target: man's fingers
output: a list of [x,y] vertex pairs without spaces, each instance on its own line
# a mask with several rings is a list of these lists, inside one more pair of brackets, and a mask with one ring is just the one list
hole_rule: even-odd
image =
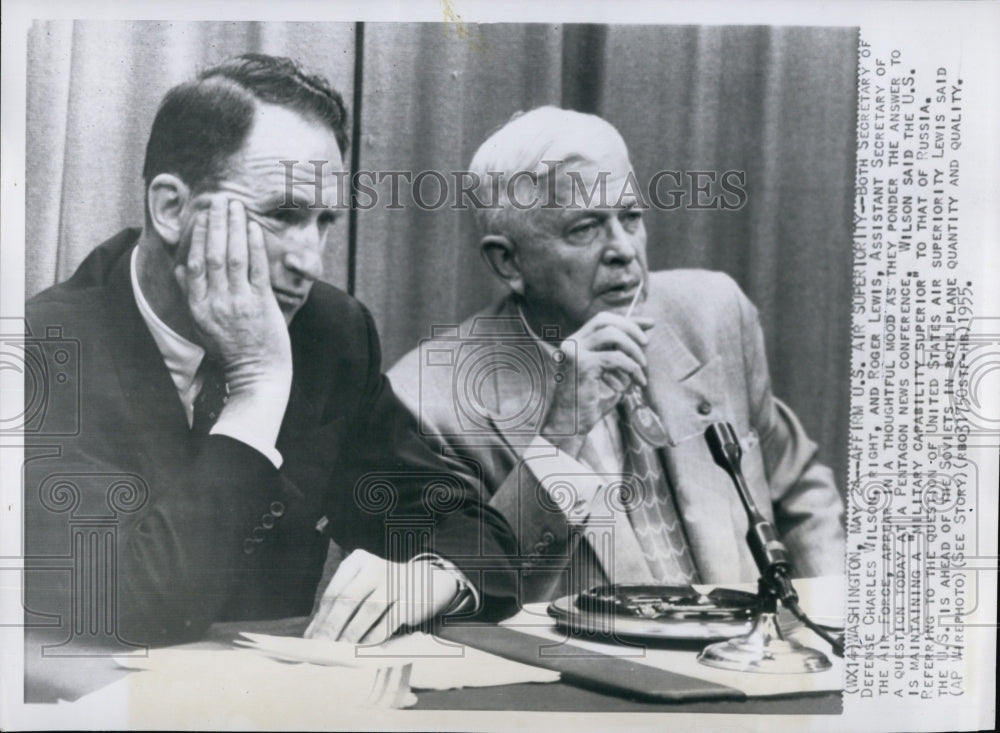
[[598,333],[605,328],[613,326],[625,333],[637,343],[644,347],[648,345],[649,339],[645,332],[654,326],[654,321],[647,317],[634,316],[629,318],[610,311],[604,311],[592,318],[581,330],[581,338],[593,333]]
[[205,258],[205,251],[208,227],[208,210],[201,210],[196,215],[195,221],[191,236],[191,242],[186,263],[185,280],[189,301],[200,301],[205,297],[207,289]]
[[265,247],[263,230],[258,221],[248,221],[247,228],[248,260],[248,276],[251,287],[260,292],[270,292],[269,264]]
[[356,643],[363,642],[377,644],[387,639],[403,626],[415,627],[444,610],[454,599],[459,589],[459,582],[451,573],[435,567],[425,559],[403,563],[385,563],[388,575],[378,579],[378,586],[344,630],[342,638]]
[[398,604],[386,600],[384,588],[375,591],[358,607],[357,611],[345,626],[340,635],[340,640],[355,643],[360,643],[364,642],[377,644],[388,639],[401,624],[398,611]]
[[231,199],[228,204],[228,225],[226,263],[226,268],[229,290],[233,292],[242,292],[248,288],[248,253],[247,220],[245,209],[241,202]]
[[[323,593],[318,607],[304,635],[308,638],[318,635],[329,636],[327,632],[326,623],[338,599],[362,569],[364,565],[364,555],[369,554],[357,549],[341,562]],[[338,634],[340,629],[336,629]]]
[[208,225],[207,238],[204,249],[204,261],[208,288],[213,291],[228,290],[226,271],[228,215],[228,208],[226,198],[220,195],[213,196],[208,213]]
[[[319,637],[358,643],[381,643],[404,625],[416,625],[438,613],[451,603],[458,589],[459,583],[452,575],[425,562],[392,563],[362,551],[356,551],[343,562],[348,566],[343,576],[339,568],[327,589],[305,634],[306,638]],[[345,585],[344,578],[350,578]]]
[[614,392],[619,394],[628,389],[631,384],[631,378],[627,375],[623,375],[616,371],[612,370],[607,370],[602,373],[601,378],[604,383]]
[[375,590],[376,584],[371,581],[367,573],[362,572],[336,597],[329,613],[323,623],[324,630],[323,635],[336,640],[351,640],[344,638],[344,634],[357,614],[363,611],[365,605]]
[[625,333],[615,326],[608,326],[591,333],[581,341],[581,347],[593,351],[602,351],[617,350],[622,352],[645,369],[647,365],[647,360],[643,349],[630,335]]
[[359,610],[372,591],[370,584],[358,584],[353,583],[344,589],[337,596],[325,596],[305,633],[305,638],[328,638],[334,640],[339,640],[345,628]]
[[636,383],[644,387],[647,385],[647,379],[643,369],[640,365],[620,351],[611,350],[607,351],[598,352],[601,365],[605,371],[617,370],[625,373]]

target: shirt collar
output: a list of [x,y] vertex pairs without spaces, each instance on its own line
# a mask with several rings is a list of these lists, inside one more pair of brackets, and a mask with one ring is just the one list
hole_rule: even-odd
[[520,302],[516,302],[518,314],[528,333],[533,339],[541,345],[547,355],[551,355],[556,351],[557,347],[549,342],[541,338],[533,329],[524,313]]
[[137,260],[138,246],[132,252],[130,266],[130,278],[135,300],[141,316],[152,336],[162,356],[177,389],[183,394],[190,389],[205,352],[203,348],[179,335],[158,317],[144,296],[140,288],[137,271]]

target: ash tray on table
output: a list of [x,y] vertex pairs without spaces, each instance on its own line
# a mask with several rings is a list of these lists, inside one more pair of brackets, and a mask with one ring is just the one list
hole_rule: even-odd
[[602,585],[573,596],[565,596],[550,603],[547,610],[559,626],[573,632],[604,637],[619,637],[639,640],[688,641],[705,641],[727,639],[749,632],[759,600],[755,594],[721,587],[704,593],[691,586],[623,585]]

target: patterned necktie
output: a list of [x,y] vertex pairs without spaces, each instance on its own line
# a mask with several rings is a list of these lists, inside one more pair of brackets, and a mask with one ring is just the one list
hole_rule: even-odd
[[193,418],[191,431],[196,435],[201,436],[207,435],[219,416],[228,398],[228,391],[222,368],[218,363],[206,356],[199,367],[198,374],[202,379],[202,386],[193,403]]
[[690,552],[682,521],[677,510],[673,492],[668,483],[656,450],[643,440],[632,426],[624,409],[619,406],[619,420],[623,442],[624,455],[623,474],[633,475],[642,493],[641,502],[630,502],[628,514],[632,527],[653,577],[661,584],[687,584],[699,582],[698,572]]

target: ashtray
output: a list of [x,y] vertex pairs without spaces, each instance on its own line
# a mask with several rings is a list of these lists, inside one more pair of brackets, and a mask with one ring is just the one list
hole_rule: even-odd
[[647,640],[719,640],[741,635],[749,632],[759,600],[753,593],[718,587],[704,594],[692,586],[625,585],[601,585],[573,596],[566,596],[551,602],[547,610],[559,626],[575,632],[605,636],[616,636]]

